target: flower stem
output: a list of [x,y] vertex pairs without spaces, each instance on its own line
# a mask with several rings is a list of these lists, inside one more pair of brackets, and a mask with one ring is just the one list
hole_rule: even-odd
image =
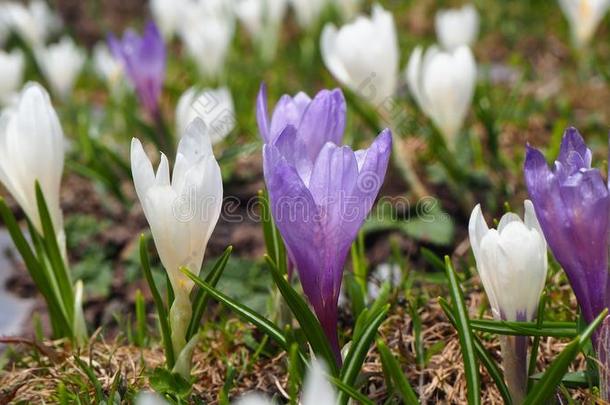
[[527,336],[501,336],[501,348],[505,378],[512,400],[513,404],[521,404],[526,396],[527,380]]

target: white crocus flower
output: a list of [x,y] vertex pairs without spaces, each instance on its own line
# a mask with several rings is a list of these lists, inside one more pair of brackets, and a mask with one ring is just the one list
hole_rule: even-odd
[[176,109],[176,124],[178,137],[181,137],[185,131],[188,124],[198,117],[202,119],[209,129],[209,134],[213,145],[221,141],[234,129],[235,123],[235,114],[233,100],[230,91],[227,87],[223,87],[216,89],[204,89],[200,90],[195,87],[191,87],[182,94],[178,102]]
[[103,79],[109,88],[114,92],[124,83],[123,79],[124,72],[122,63],[113,56],[105,42],[98,42],[93,49],[93,63],[95,71],[99,77]]
[[42,71],[52,88],[53,92],[61,98],[65,99],[69,96],[73,89],[74,84],[78,76],[81,71],[86,58],[85,52],[75,44],[73,40],[69,37],[63,37],[58,43],[36,49],[36,59]]
[[515,213],[508,213],[502,216],[497,229],[489,229],[481,211],[480,205],[476,206],[472,212],[469,223],[469,235],[479,274],[490,303],[495,318],[510,321],[530,321],[535,318],[537,305],[545,282],[547,270],[547,257],[546,242],[540,227],[531,201],[527,200],[524,202],[525,210],[523,222]]
[[185,12],[188,12],[188,9],[190,1],[186,0],[151,0],[150,5],[151,13],[161,32],[166,39],[171,39],[176,33],[182,22],[182,18]]
[[292,7],[295,13],[297,21],[301,27],[307,29],[313,27],[318,20],[322,11],[323,11],[329,0],[291,0]]
[[598,25],[602,20],[610,5],[610,0],[559,0],[560,6],[569,24],[574,42],[577,47],[581,47],[586,46],[592,37]]
[[10,53],[0,50],[0,104],[7,105],[11,102],[20,88],[23,80],[24,62],[24,57],[21,51],[15,50]]
[[178,30],[180,36],[185,44],[187,52],[195,62],[201,74],[207,77],[216,78],[223,72],[226,59],[235,30],[235,21],[228,3],[222,0],[198,0],[188,3],[188,7],[184,9]]
[[456,9],[445,9],[437,12],[435,18],[435,28],[438,41],[446,50],[453,50],[463,45],[472,46],[478,34],[479,26],[479,16],[475,7],[471,4],[467,4],[460,8]]
[[214,157],[208,129],[202,120],[197,118],[187,129],[179,144],[171,180],[168,159],[161,153],[161,160],[155,175],[151,162],[144,151],[140,141],[134,138],[131,145],[131,166],[135,188],[151,230],[160,259],[167,273],[176,298],[170,310],[170,321],[172,332],[172,342],[177,357],[186,344],[185,335],[192,313],[189,295],[193,287],[193,282],[180,271],[181,267],[185,267],[195,274],[199,274],[208,241],[218,221],[222,204],[223,188],[219,165]]
[[470,50],[467,46],[462,46],[450,52],[444,52],[433,45],[424,54],[421,47],[417,47],[410,57],[406,72],[409,89],[423,112],[430,117],[447,141],[449,147],[453,147],[459,132],[462,126],[472,100],[476,83],[476,63]]
[[135,400],[135,405],[170,405],[165,399],[155,392],[149,391],[141,391],[137,396]]
[[[337,396],[335,390],[327,378],[327,371],[324,363],[319,360],[314,359],[311,363],[310,368],[305,379],[300,404],[303,405],[336,405],[337,401]],[[237,405],[273,405],[273,402],[261,395],[257,394],[249,394],[239,399],[232,404]]]
[[45,42],[50,34],[56,32],[62,25],[60,18],[54,11],[52,11],[44,0],[32,0],[28,6],[21,3],[15,2],[5,3],[2,10],[3,16],[8,26],[22,37],[27,42],[30,47],[35,47],[42,46]]
[[360,96],[376,107],[394,94],[397,84],[398,74],[399,52],[395,26],[392,14],[377,4],[373,6],[372,17],[358,16],[354,22],[345,25],[338,30],[333,24],[326,24],[321,36],[321,49],[322,57],[327,68],[337,80],[354,91]]
[[277,46],[279,31],[285,15],[287,6],[287,0],[236,0],[234,4],[234,13],[244,26],[257,45],[260,53],[264,60],[269,61],[275,56]]
[[45,198],[61,250],[65,247],[62,212],[60,206],[60,186],[64,163],[65,138],[57,115],[51,104],[49,96],[45,89],[37,83],[28,83],[23,89],[15,106],[4,110],[0,118],[0,181],[18,203],[38,231],[42,234],[42,226],[38,211],[35,190],[35,184],[37,180]]

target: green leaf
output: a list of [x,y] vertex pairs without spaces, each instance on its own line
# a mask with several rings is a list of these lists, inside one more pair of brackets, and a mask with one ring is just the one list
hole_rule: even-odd
[[454,271],[449,257],[445,256],[446,275],[449,281],[451,296],[454,303],[456,322],[456,328],[458,333],[464,364],[464,370],[466,378],[468,390],[467,396],[469,405],[476,405],[480,404],[480,379],[474,343],[467,310],[456,274]]
[[175,356],[171,339],[171,329],[169,323],[169,317],[165,306],[152,276],[147,248],[146,239],[144,235],[141,235],[139,248],[140,252],[140,258],[143,272],[150,289],[156,307],[160,325],[163,343],[165,351],[167,365],[170,370],[175,366]]
[[529,405],[547,403],[555,391],[558,385],[564,377],[571,363],[588,341],[594,331],[601,323],[607,314],[609,309],[604,309],[592,323],[584,330],[582,334],[573,339],[555,359],[550,365],[544,373],[539,382],[535,384],[525,399],[523,405]]
[[[569,388],[589,388],[591,380],[596,384],[598,384],[598,376],[593,376],[587,375],[587,372],[583,371],[577,371],[575,372],[569,372],[564,375],[561,380],[561,384]],[[533,382],[537,382],[544,376],[545,372],[540,372],[530,376],[530,380]]]
[[70,320],[71,325],[74,321],[74,293],[71,278],[58,243],[56,234],[45,199],[38,181],[35,182],[35,190],[38,210],[43,232],[43,237],[46,253],[49,259],[53,273],[58,285],[67,316]]
[[423,258],[437,270],[443,272],[445,271],[445,265],[442,259],[439,258],[435,253],[430,250],[426,248],[422,247],[420,250],[421,253]]
[[305,301],[288,283],[275,264],[269,256],[265,255],[266,261],[270,269],[273,279],[279,290],[299,324],[314,352],[318,355],[322,357],[334,375],[338,375],[338,369],[333,351],[324,332],[320,323]]
[[540,326],[535,322],[515,322],[488,320],[470,320],[470,324],[473,329],[477,331],[503,335],[516,335],[539,336],[548,336],[562,338],[574,338],[577,334],[577,327],[575,322],[543,322]]
[[289,347],[286,339],[282,332],[270,321],[258,313],[247,307],[240,304],[209,285],[203,280],[189,271],[185,268],[181,269],[181,271],[200,287],[206,291],[210,296],[253,324],[275,341],[285,350],[288,351]]
[[393,381],[404,403],[408,405],[418,405],[420,402],[414,390],[402,371],[398,362],[382,340],[377,340],[377,347],[380,355],[383,368]]
[[95,390],[95,394],[96,402],[99,403],[103,402],[104,399],[102,386],[95,373],[88,364],[86,364],[78,355],[74,355],[74,359],[77,365],[81,368],[88,378],[93,385]]
[[[193,301],[193,312],[186,336],[186,340],[189,341],[198,331],[205,309],[210,298],[210,295],[205,290],[198,288]],[[211,270],[205,280],[210,286],[215,287],[222,275],[233,250],[233,246],[228,246],[221,256],[216,262]]]
[[[477,356],[481,362],[483,364],[494,381],[503,399],[505,404],[511,404],[512,400],[507,386],[505,382],[503,373],[491,356],[483,344],[476,335],[473,334],[473,340]],[[439,298],[439,303],[444,312],[455,328],[457,324],[453,310],[447,301],[442,298]]]
[[259,191],[258,196],[259,200],[261,203],[261,216],[265,243],[268,255],[272,258],[273,262],[278,264],[279,268],[283,275],[287,273],[286,249],[279,231],[274,222],[269,202],[269,197],[267,191]]
[[[29,243],[24,236],[15,218],[4,199],[0,198],[0,215],[12,239],[24,262],[29,273],[37,288],[45,298],[49,311],[54,334],[57,337],[72,337],[71,323],[65,311],[58,291],[52,290],[53,282],[49,279],[50,273],[46,271],[44,264],[40,262],[32,250]],[[33,240],[36,234],[32,233]]]
[[358,404],[369,405],[374,405],[374,402],[361,393],[356,390],[350,386],[345,384],[344,382],[337,378],[332,376],[328,376],[330,382],[336,386],[340,391],[340,395],[345,394],[355,400]]
[[[361,333],[357,340],[352,341],[350,349],[345,359],[341,372],[341,381],[348,386],[352,386],[357,378],[370,347],[376,336],[379,327],[384,320],[390,305],[386,305],[375,313],[371,313],[368,317],[369,321]],[[347,403],[347,398],[344,393],[340,392],[338,398],[338,403],[344,405]]]
[[190,395],[192,384],[177,373],[173,373],[165,368],[155,368],[149,377],[150,386],[157,392],[161,394],[168,394],[182,399],[186,399]]

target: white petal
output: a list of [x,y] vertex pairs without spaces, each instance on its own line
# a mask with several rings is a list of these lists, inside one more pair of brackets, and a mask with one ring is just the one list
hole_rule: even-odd
[[305,379],[301,401],[303,405],[336,405],[337,400],[335,390],[328,380],[326,367],[321,360],[313,359],[307,375]]
[[469,237],[473,252],[475,256],[475,259],[479,260],[480,251],[480,247],[483,237],[490,231],[485,220],[482,213],[480,204],[477,204],[473,210],[470,217],[468,229],[469,229]]

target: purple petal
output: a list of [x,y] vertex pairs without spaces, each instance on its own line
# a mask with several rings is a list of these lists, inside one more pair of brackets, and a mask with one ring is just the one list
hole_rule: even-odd
[[561,158],[564,162],[556,162],[556,166],[564,172],[555,174],[551,172],[543,156],[539,151],[528,146],[524,168],[526,185],[542,229],[549,246],[558,261],[566,272],[586,320],[590,322],[607,304],[608,276],[607,270],[608,256],[607,250],[610,219],[610,197],[605,184],[598,170],[581,168],[574,172],[572,153],[585,157],[584,164],[590,165],[586,157],[589,152],[576,131],[568,131],[564,139]]
[[264,143],[268,143],[272,140],[269,137],[269,128],[267,106],[267,90],[266,86],[263,81],[260,86],[259,92],[257,97],[256,112],[256,117],[259,130],[260,134],[263,139]]
[[565,132],[563,136],[559,155],[557,160],[567,171],[566,175],[570,175],[582,168],[590,168],[592,156],[590,149],[588,149],[582,137],[576,128],[570,127]]
[[308,154],[313,162],[322,148],[327,142],[331,142],[337,145],[341,144],[345,128],[346,108],[345,100],[341,90],[337,89],[333,90],[321,90],[315,97],[304,112],[298,128],[299,136],[307,146]]
[[292,97],[288,95],[283,95],[277,103],[272,116],[269,130],[271,141],[276,138],[287,125],[292,125],[297,128],[308,105],[310,104],[311,100],[305,93],[300,92],[296,96]]

